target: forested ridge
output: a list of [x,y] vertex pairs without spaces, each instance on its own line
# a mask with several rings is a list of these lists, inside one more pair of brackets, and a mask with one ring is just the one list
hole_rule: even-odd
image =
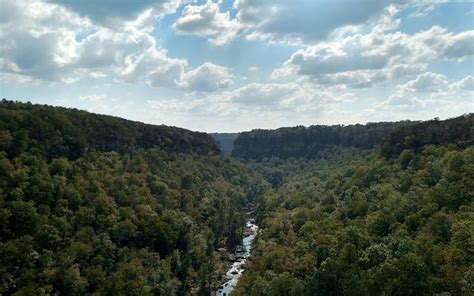
[[74,159],[79,157],[88,150],[93,150],[103,152],[112,151],[121,152],[129,152],[139,148],[158,148],[172,152],[189,152],[217,154],[219,151],[212,138],[205,134],[174,127],[150,125],[115,117],[90,113],[81,110],[10,101],[3,99],[0,103],[0,127],[2,131],[0,138],[1,147],[11,158],[31,149],[38,150],[46,158],[64,157]]
[[218,247],[226,247],[231,250],[239,243],[244,224],[241,207],[258,199],[263,188],[259,177],[237,161],[219,156],[217,147],[208,135],[164,126],[153,126],[76,110],[13,102],[4,100],[0,106],[0,294],[5,295],[209,295],[219,283],[225,266],[215,251]]
[[239,160],[221,155],[210,135],[167,126],[156,126],[77,110],[3,100],[0,104],[0,295],[213,295],[228,267],[216,250],[224,247],[231,251],[241,242],[245,222],[244,209],[250,204],[256,204],[255,217],[260,229],[245,271],[233,295],[474,295],[474,146],[474,116],[470,114],[446,120],[410,121],[344,126],[316,126],[260,130],[223,136],[227,152],[236,135],[232,155]]
[[354,147],[361,149],[370,149],[381,142],[385,135],[395,126],[409,125],[411,122],[404,122],[392,123],[388,122],[351,125],[347,126],[340,125],[330,126],[317,125],[308,127],[301,126],[280,128],[275,130],[253,130],[249,132],[240,133],[234,144],[234,148],[231,154],[236,158],[248,160],[262,160],[266,158],[276,157],[284,159],[292,157],[301,157],[312,158],[317,156],[318,152],[329,146]]
[[443,121],[435,120],[398,125],[389,131],[373,149],[359,149],[358,145],[331,145],[319,150],[317,154],[309,159],[307,154],[288,158],[274,157],[282,154],[277,152],[261,160],[246,160],[247,164],[264,176],[272,183],[273,189],[267,191],[258,209],[258,220],[261,230],[255,244],[249,266],[241,280],[235,295],[474,295],[474,173],[473,114]]
[[464,147],[473,144],[474,132],[473,128],[474,116],[470,114],[442,121],[437,119],[421,122],[413,121],[385,122],[350,125],[340,125],[328,126],[316,125],[308,127],[301,126],[280,128],[275,130],[256,130],[240,133],[234,143],[233,156],[245,160],[262,160],[266,158],[276,157],[284,159],[295,157],[315,158],[319,152],[331,146],[346,147],[351,147],[368,150],[373,148],[377,145],[381,145],[384,155],[389,156],[400,153],[404,149],[418,149],[427,144],[457,144]]

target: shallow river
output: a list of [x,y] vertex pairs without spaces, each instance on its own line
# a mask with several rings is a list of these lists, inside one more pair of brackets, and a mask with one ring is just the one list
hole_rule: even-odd
[[247,229],[249,229],[249,235],[244,237],[243,242],[243,251],[240,255],[241,259],[237,259],[232,265],[230,269],[227,271],[226,276],[227,281],[218,288],[216,292],[216,296],[227,296],[233,291],[239,280],[244,270],[245,264],[251,253],[252,245],[257,233],[258,226],[250,222],[254,220],[250,218],[247,222]]

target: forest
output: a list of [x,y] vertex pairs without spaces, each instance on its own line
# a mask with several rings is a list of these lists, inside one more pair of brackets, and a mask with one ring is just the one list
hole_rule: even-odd
[[344,147],[351,147],[365,150],[374,148],[380,144],[383,155],[389,156],[400,153],[405,149],[419,150],[425,145],[429,144],[440,145],[454,144],[466,147],[473,144],[474,132],[472,128],[474,119],[472,115],[468,115],[441,121],[437,118],[423,122],[411,121],[370,123],[366,124],[325,126],[317,125],[308,127],[300,126],[288,128],[281,128],[274,130],[256,130],[240,133],[233,145],[232,156],[240,159],[257,161],[274,157],[284,159],[292,157],[303,158],[316,158],[319,152],[331,146]]
[[210,136],[170,127],[146,125],[121,119],[74,110],[14,102],[3,100],[0,106],[0,295],[209,295],[219,283],[224,266],[216,252],[217,247],[233,248],[238,244],[244,225],[241,207],[250,202],[256,202],[264,190],[264,182],[247,167],[235,160],[222,157]]
[[474,116],[471,114],[443,121],[436,119],[423,122],[397,123],[369,150],[374,141],[361,146],[359,140],[366,139],[374,126],[356,127],[354,137],[340,136],[353,142],[349,145],[338,137],[344,130],[328,135],[329,139],[322,139],[321,143],[330,142],[312,158],[305,152],[299,157],[280,158],[287,155],[291,148],[300,145],[284,141],[290,138],[308,142],[317,142],[318,138],[307,139],[303,128],[298,128],[263,132],[266,136],[259,138],[261,131],[247,133],[237,142],[252,143],[261,141],[254,152],[251,147],[237,153],[242,156],[259,158],[261,151],[272,151],[271,155],[259,160],[245,160],[248,165],[263,176],[273,185],[259,205],[258,216],[260,228],[250,266],[239,283],[235,295],[474,295],[474,149],[473,145]]
[[156,126],[78,110],[2,100],[0,104],[0,295],[214,295],[228,264],[217,253],[221,247],[232,251],[241,241],[245,224],[244,209],[250,204],[256,205],[256,220],[260,229],[245,271],[232,295],[474,295],[474,115],[470,114],[445,120],[386,122],[362,125],[298,127],[251,131],[238,134],[210,135],[167,126]]

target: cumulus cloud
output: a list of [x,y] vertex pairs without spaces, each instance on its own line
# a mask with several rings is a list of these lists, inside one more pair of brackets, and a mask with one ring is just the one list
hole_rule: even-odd
[[471,107],[464,110],[463,113],[472,108],[472,100],[474,93],[474,78],[470,75],[458,81],[451,81],[444,75],[430,72],[426,72],[419,75],[414,79],[404,84],[398,85],[396,92],[381,103],[381,106],[392,108],[401,108],[416,111],[422,108],[432,107],[436,105],[443,106],[448,109],[457,106]]
[[456,35],[451,38],[448,43],[443,49],[443,54],[446,58],[457,59],[462,59],[466,57],[466,56],[470,56],[474,55],[474,29],[469,31],[463,32]]
[[123,69],[119,75],[127,81],[132,82],[144,78],[149,85],[153,87],[162,87],[180,89],[193,91],[208,92],[217,90],[223,88],[228,88],[232,83],[233,76],[228,68],[207,62],[195,68],[189,68],[185,59],[175,59],[167,57],[166,51],[157,49],[156,46],[152,46],[142,53],[134,55],[128,55],[125,59],[125,65],[121,68]]
[[0,41],[2,45],[0,49],[0,69],[2,73],[11,77],[19,76],[23,78],[41,78],[47,80],[67,80],[65,73],[70,72],[68,65],[76,60],[78,55],[78,45],[75,39],[76,35],[91,27],[90,23],[65,9],[56,5],[51,5],[36,1],[31,2],[23,1],[7,1],[3,0],[0,6],[9,10],[0,17]]
[[[87,18],[56,4],[37,1],[2,1],[2,7],[8,7],[12,14],[0,15],[0,41],[2,45],[0,49],[0,69],[2,73],[2,79],[15,79],[21,81],[41,80],[51,82],[73,82],[83,78],[102,78],[110,76],[124,81],[133,82],[143,78],[150,86],[157,87],[178,88],[196,91],[211,91],[229,86],[231,82],[230,72],[226,68],[208,63],[203,64],[195,69],[189,68],[185,59],[168,58],[166,50],[160,48],[155,38],[150,34],[148,29],[140,26],[117,31],[106,27],[96,25]],[[131,17],[132,14],[120,15],[118,11],[116,17]],[[89,5],[85,5],[84,9],[88,9]]]
[[144,79],[151,87],[179,88],[183,86],[183,79],[185,70],[187,67],[187,61],[182,59],[177,59],[169,58],[166,51],[156,47],[154,38],[148,37],[147,38],[153,45],[144,46],[143,50],[138,49],[142,46],[136,43],[132,44],[137,45],[139,48],[130,52],[123,60],[124,65],[120,69],[119,75],[126,81],[133,82]]
[[447,76],[430,72],[426,72],[417,76],[416,79],[410,81],[398,87],[406,93],[409,92],[433,92],[438,91],[444,87],[445,87],[448,82]]
[[282,66],[273,72],[274,77],[295,75],[305,77],[320,84],[340,84],[349,87],[369,87],[376,83],[390,79],[395,79],[408,74],[414,74],[425,69],[428,62],[434,58],[445,59],[455,58],[461,60],[474,54],[472,42],[465,42],[472,37],[473,30],[456,34],[449,33],[446,29],[434,25],[431,29],[419,32],[412,35],[400,32],[387,33],[376,28],[366,35],[357,34],[321,43],[296,51]]
[[238,0],[234,2],[234,8],[238,10],[237,18],[241,24],[249,29],[249,33],[251,37],[256,38],[268,39],[278,42],[287,42],[310,43],[327,38],[333,32],[338,28],[363,24],[374,18],[378,17],[381,12],[389,6],[405,4],[407,1],[402,0],[398,1],[375,0],[351,1],[340,2],[327,0],[321,1],[306,1],[302,0],[290,1],[276,0],[278,1],[264,1]]
[[228,88],[232,83],[232,75],[228,68],[211,63],[207,62],[196,68],[189,71],[185,73],[184,78],[185,83],[187,88],[194,90],[201,91],[212,91],[223,88]]
[[468,76],[461,80],[450,85],[450,90],[453,91],[474,91],[474,77],[470,75],[468,75]]
[[228,68],[207,62],[195,68],[188,68],[186,60],[175,59],[171,59],[166,56],[166,52],[153,49],[151,51],[134,58],[127,59],[127,68],[120,74],[129,81],[135,81],[144,77],[149,85],[153,87],[163,87],[179,89],[202,92],[208,92],[217,90],[223,88],[228,88],[232,83],[232,74]]
[[202,5],[194,5],[190,4],[185,7],[179,19],[174,23],[173,27],[178,34],[199,36],[208,38],[211,43],[217,45],[221,45],[225,44],[236,37],[241,25],[236,19],[231,19],[229,11],[225,12],[219,12],[219,4],[209,1]]
[[[218,4],[209,0],[204,4],[200,5],[190,4],[185,7],[179,19],[174,23],[173,28],[180,34],[197,36],[207,38],[210,43],[217,45],[222,45],[227,43],[239,36],[243,36],[249,39],[264,39],[272,42],[305,44],[312,43],[325,39],[332,34],[347,30],[355,26],[361,25],[378,18],[382,12],[395,14],[394,7],[400,7],[410,1],[406,0],[391,1],[381,0],[347,1],[343,3],[328,0],[318,1],[294,0],[296,1],[272,0],[255,1],[249,0],[235,0],[232,7],[237,11],[236,17],[231,17],[229,11],[221,12]],[[397,21],[391,20],[385,23],[386,26]]]

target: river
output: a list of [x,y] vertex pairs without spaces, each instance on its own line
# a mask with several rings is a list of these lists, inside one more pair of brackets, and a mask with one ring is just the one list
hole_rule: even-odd
[[244,271],[245,265],[248,258],[250,257],[252,245],[257,234],[258,226],[254,223],[254,219],[248,219],[247,222],[245,234],[242,245],[243,245],[241,252],[236,252],[235,256],[235,260],[229,269],[226,274],[226,281],[220,286],[218,288],[216,292],[216,296],[227,296],[233,291]]

